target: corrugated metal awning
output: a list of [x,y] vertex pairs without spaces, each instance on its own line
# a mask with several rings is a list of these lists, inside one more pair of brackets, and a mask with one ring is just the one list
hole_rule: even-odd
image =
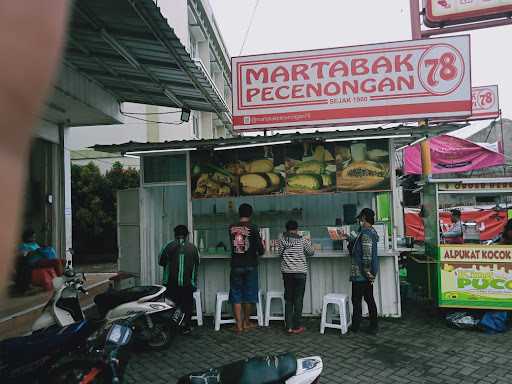
[[73,14],[70,26],[68,43],[65,55],[65,62],[99,83],[121,101],[190,109],[215,113],[227,125],[231,125],[231,118],[228,107],[206,71],[200,62],[191,58],[187,51],[152,0],[76,0],[73,4]]
[[[225,138],[214,139],[170,141],[154,143],[150,143],[130,142],[121,144],[107,145],[97,145],[90,147],[97,151],[121,153],[134,152],[144,152],[186,149],[194,148],[198,150],[211,150],[215,148],[233,146],[255,146],[267,143],[274,143],[284,141],[319,141],[344,139],[365,140],[384,137],[395,138],[395,146],[406,145],[424,136],[426,131],[415,126],[409,126],[401,125],[395,127],[385,128],[357,129],[329,131],[306,133],[299,133],[277,134],[269,136],[242,136],[224,139]],[[433,136],[452,131],[461,127],[461,125],[453,124],[444,124],[428,127],[428,135]]]

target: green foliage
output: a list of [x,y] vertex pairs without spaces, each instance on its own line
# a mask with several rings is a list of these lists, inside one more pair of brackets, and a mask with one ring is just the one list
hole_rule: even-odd
[[117,236],[116,223],[117,209],[116,194],[118,190],[139,187],[139,172],[132,168],[124,169],[121,163],[115,162],[112,167],[105,175],[101,174],[99,168],[91,162],[84,166],[72,165],[71,171],[72,185],[73,231],[73,241],[76,254],[95,253],[108,253],[115,252],[117,248]]

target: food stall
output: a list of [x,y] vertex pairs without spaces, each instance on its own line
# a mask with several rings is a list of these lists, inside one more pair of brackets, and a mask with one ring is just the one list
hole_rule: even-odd
[[[501,245],[496,233],[501,233],[510,215],[512,204],[512,178],[467,178],[465,179],[431,179],[423,187],[422,197],[425,244],[425,253],[435,267],[432,268],[431,281],[439,307],[497,309],[512,309],[512,245]],[[448,219],[450,210],[455,208],[462,210],[464,244],[445,244],[441,233],[449,229]],[[468,206],[476,206],[486,201],[487,206],[482,208],[483,214],[478,214],[475,209],[467,209]],[[488,236],[491,232],[495,236]]]
[[351,285],[349,281],[350,261],[346,244],[329,236],[329,227],[356,230],[356,215],[364,206],[376,210],[378,221],[375,226],[380,236],[379,247],[380,270],[375,286],[375,295],[380,315],[397,317],[401,315],[396,243],[394,233],[395,175],[394,140],[414,140],[410,126],[390,129],[378,129],[232,138],[228,139],[184,141],[161,143],[130,143],[99,148],[141,158],[141,189],[120,191],[118,203],[120,262],[121,269],[138,275],[142,283],[160,282],[161,270],[157,263],[157,256],[162,246],[172,239],[174,226],[185,223],[191,228],[192,240],[200,250],[201,264],[198,279],[206,315],[214,312],[216,292],[229,290],[230,254],[228,226],[238,221],[237,208],[242,203],[250,203],[254,209],[253,222],[260,226],[266,252],[259,264],[260,287],[263,291],[283,289],[279,258],[275,246],[287,220],[296,219],[304,235],[310,238],[316,253],[309,261],[310,265],[304,302],[304,313],[313,315],[321,313],[323,295],[334,292],[350,294]]

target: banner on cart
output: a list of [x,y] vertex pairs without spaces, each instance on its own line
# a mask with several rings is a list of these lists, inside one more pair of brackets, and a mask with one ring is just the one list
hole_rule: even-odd
[[440,245],[439,250],[440,260],[439,277],[439,305],[451,307],[486,308],[512,308],[512,246],[493,245],[489,246],[467,245]]
[[242,131],[299,127],[305,128],[312,127],[396,121],[407,121],[425,118],[463,118],[471,115],[470,36],[453,36],[440,38],[308,51],[236,57],[232,59],[233,109],[233,125],[236,130]]
[[452,191],[473,193],[474,192],[480,192],[484,191],[487,193],[512,193],[512,182],[503,182],[495,181],[497,182],[478,183],[464,182],[450,182],[440,183],[438,187],[439,191]]
[[[497,211],[491,207],[485,208],[476,208],[466,210],[462,209],[462,222],[476,222],[478,226],[481,241],[491,240],[497,237],[501,234],[508,219],[508,214],[506,210]],[[404,215],[406,231],[406,236],[412,236],[417,241],[424,241],[424,225],[422,217],[419,214],[419,209],[415,209],[407,208]],[[451,221],[451,213],[448,211],[440,211],[439,214],[440,225],[443,232],[448,230],[453,224]]]
[[389,141],[385,139],[362,141],[346,141],[338,143],[325,143],[321,144],[302,142],[216,151],[196,151],[191,154],[192,196],[196,198],[261,195],[298,194],[313,194],[330,193],[338,191],[387,191],[391,189],[390,178]]
[[512,10],[512,0],[426,0],[425,24],[430,27],[439,27],[443,25],[458,24],[473,22],[486,19],[490,19],[506,17]]
[[[439,136],[428,139],[430,150],[432,166],[432,174],[458,173],[487,168],[505,164],[505,159],[504,154],[499,152],[498,144],[491,146],[486,143],[482,144],[448,135],[439,135]],[[404,153],[404,170],[406,174],[422,174],[421,151],[420,143],[405,148]]]

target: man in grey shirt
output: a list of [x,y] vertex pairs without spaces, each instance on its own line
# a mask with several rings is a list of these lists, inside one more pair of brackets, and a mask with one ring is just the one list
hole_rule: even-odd
[[453,224],[447,232],[441,233],[441,237],[445,240],[445,243],[452,244],[460,244],[464,243],[463,236],[463,231],[461,217],[461,211],[457,209],[453,209],[451,212],[451,220]]

